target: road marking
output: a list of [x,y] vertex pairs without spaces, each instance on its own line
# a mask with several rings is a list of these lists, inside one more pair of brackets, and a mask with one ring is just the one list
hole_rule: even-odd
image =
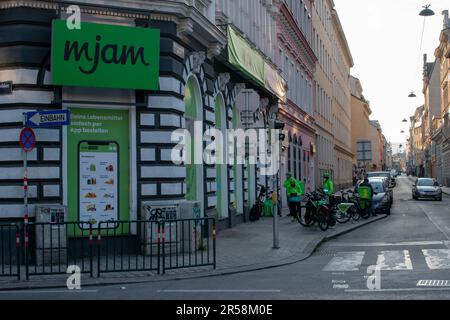
[[432,288],[409,288],[389,289],[380,289],[376,290],[364,289],[348,289],[343,291],[346,292],[350,292],[348,293],[355,292],[369,292],[373,293],[384,292],[395,292],[414,291],[450,291],[450,288],[447,288],[436,287]]
[[378,255],[377,264],[381,270],[395,271],[398,270],[413,270],[411,259],[408,250],[401,251],[383,251]]
[[450,280],[419,280],[417,284],[418,287],[450,287]]
[[99,291],[97,290],[46,290],[2,290],[0,293],[1,294],[19,293],[20,294],[33,294],[52,293],[96,293]]
[[359,252],[340,252],[335,255],[331,260],[322,270],[326,272],[347,271],[359,271],[359,267],[361,264],[365,254],[364,250]]
[[254,289],[168,289],[166,290],[157,290],[157,292],[162,293],[280,293],[281,291],[282,290],[274,289],[264,289],[260,290]]
[[428,266],[431,270],[441,270],[450,269],[450,249],[423,249],[422,251],[425,257],[426,262]]
[[331,246],[336,247],[380,247],[387,246],[385,247],[392,246],[415,246],[436,245],[440,245],[445,244],[445,241],[411,241],[413,242],[409,242],[387,243],[383,242],[361,243],[336,243]]

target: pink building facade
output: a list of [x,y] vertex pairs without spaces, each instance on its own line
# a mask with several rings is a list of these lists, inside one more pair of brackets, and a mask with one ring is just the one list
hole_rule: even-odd
[[[313,76],[317,59],[312,48],[312,19],[311,12],[313,0],[298,1],[286,0],[279,2],[279,17],[277,21],[277,64],[282,69],[284,77],[288,84],[287,103],[279,108],[279,119],[285,123],[285,128],[287,132],[282,154],[281,175],[283,180],[288,172],[292,173],[295,178],[306,181],[306,189],[311,191],[316,188],[315,173],[315,137],[313,103]],[[283,206],[287,205],[285,192],[283,190]]]

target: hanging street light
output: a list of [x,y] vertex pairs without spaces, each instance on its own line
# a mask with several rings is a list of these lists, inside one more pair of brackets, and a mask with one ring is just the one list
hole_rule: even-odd
[[417,96],[413,93],[415,92],[411,92],[408,96],[410,98],[414,98]]
[[426,17],[435,15],[434,11],[428,8],[432,5],[429,4],[424,6],[423,5],[423,10],[418,14],[421,16],[422,16]]
[[406,118],[404,119],[403,120],[403,121],[401,122],[406,123],[408,122]]

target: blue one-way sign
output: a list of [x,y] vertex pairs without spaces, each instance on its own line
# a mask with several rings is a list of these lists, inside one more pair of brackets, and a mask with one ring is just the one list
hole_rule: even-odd
[[26,127],[54,127],[61,126],[70,125],[70,110],[51,110],[53,111],[48,111],[30,112],[26,113]]

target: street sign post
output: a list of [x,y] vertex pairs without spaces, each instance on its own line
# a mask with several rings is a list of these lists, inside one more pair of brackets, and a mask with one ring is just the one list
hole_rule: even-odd
[[34,133],[32,129],[28,128],[24,128],[21,132],[19,141],[22,148],[25,152],[26,153],[31,151],[35,148],[36,142],[36,138]]
[[26,120],[25,127],[57,127],[61,126],[70,125],[70,110],[53,110],[51,111],[46,111],[30,112],[26,113]]

